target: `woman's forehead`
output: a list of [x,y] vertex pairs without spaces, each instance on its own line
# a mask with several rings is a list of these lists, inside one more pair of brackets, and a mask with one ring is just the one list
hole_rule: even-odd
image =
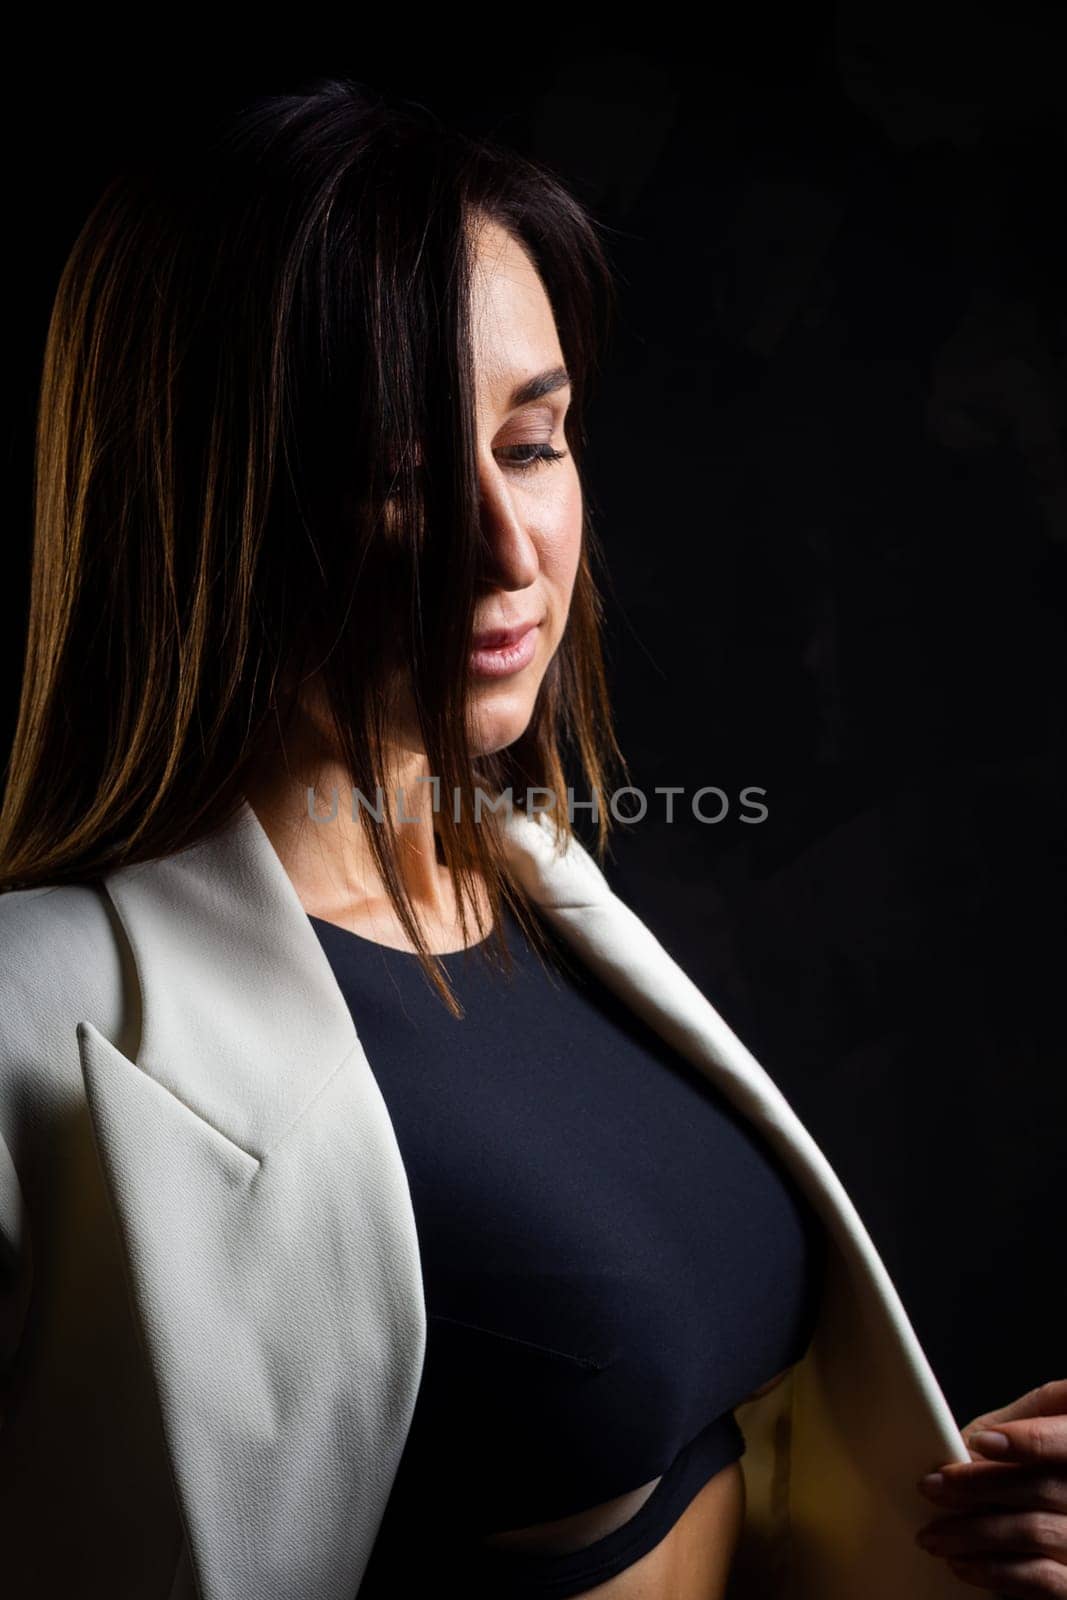
[[558,333],[549,297],[536,267],[523,247],[500,228],[487,237],[486,229],[473,262],[471,284],[471,328],[477,372],[486,397],[506,408],[515,384],[552,365],[563,365]]

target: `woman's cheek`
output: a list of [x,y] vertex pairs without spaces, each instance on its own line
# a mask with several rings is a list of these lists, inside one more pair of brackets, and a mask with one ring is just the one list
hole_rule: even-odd
[[544,520],[542,563],[546,576],[569,595],[574,582],[581,554],[583,517],[583,500],[581,484],[576,472],[571,472],[566,483],[561,486],[559,497]]

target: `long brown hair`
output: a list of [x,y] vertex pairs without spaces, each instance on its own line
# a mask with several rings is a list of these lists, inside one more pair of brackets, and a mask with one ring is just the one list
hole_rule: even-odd
[[[493,757],[473,757],[467,723],[467,668],[481,540],[469,305],[472,218],[501,223],[529,253],[549,294],[573,391],[565,435],[577,463],[585,441],[583,407],[616,301],[600,228],[554,173],[508,149],[449,130],[425,106],[394,100],[352,79],[330,78],[241,107],[182,148],[131,163],[109,183],[79,233],[61,276],[47,334],[37,421],[30,618],[20,704],[0,817],[0,891],[97,878],[109,869],[174,853],[227,823],[268,751],[282,751],[309,677],[321,685],[341,759],[364,796],[376,796],[388,730],[385,666],[400,647],[409,669],[430,770],[459,805],[442,805],[436,826],[464,927],[479,873],[496,915],[503,895],[524,918],[493,824],[475,824],[473,790],[551,793],[561,843],[569,832],[566,761],[598,797],[625,764],[611,727],[595,566],[600,560],[586,496],[582,551],[567,627],[523,736]],[[367,830],[387,892],[433,983],[449,999],[395,867],[396,838],[387,806],[385,826]],[[611,821],[601,803],[595,849],[602,860]]]

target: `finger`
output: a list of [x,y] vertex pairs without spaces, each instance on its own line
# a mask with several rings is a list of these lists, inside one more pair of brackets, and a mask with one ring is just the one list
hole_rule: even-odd
[[961,1580],[981,1588],[995,1591],[996,1596],[1011,1600],[1063,1600],[1067,1595],[1067,1569],[1045,1557],[1005,1557],[976,1560],[950,1559],[948,1565]]
[[962,1430],[965,1434],[973,1430],[990,1427],[994,1428],[1001,1422],[1029,1416],[1067,1412],[1067,1378],[1044,1382],[1002,1407],[984,1413],[972,1419]]
[[940,1479],[939,1483],[920,1482],[919,1488],[931,1505],[971,1510],[1024,1506],[1067,1514],[1067,1475],[1038,1466],[1009,1463],[954,1463],[940,1473],[931,1476]]
[[1067,1577],[1067,1517],[1059,1513],[1027,1509],[998,1511],[957,1515],[941,1518],[919,1531],[915,1540],[922,1548],[939,1555],[968,1558],[988,1556],[1043,1556],[1064,1565]]
[[[1007,1484],[1018,1474],[1028,1473],[1032,1475],[1041,1468],[1016,1462],[993,1462],[976,1457],[969,1462],[950,1462],[935,1472],[928,1473],[918,1480],[916,1486],[924,1495],[936,1498],[947,1493],[963,1495],[971,1500],[988,1499],[992,1501],[1000,1498],[1002,1485]],[[1048,1476],[1057,1478],[1062,1475],[1054,1469]]]
[[964,1441],[970,1451],[980,1457],[1027,1462],[1042,1462],[1067,1467],[1067,1414],[1041,1414],[999,1423],[996,1429],[975,1429],[964,1435]]

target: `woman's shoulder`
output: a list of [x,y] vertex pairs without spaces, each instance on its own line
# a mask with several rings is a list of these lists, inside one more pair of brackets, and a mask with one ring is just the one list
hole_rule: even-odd
[[10,890],[0,896],[0,1067],[48,1057],[58,1047],[77,1053],[76,1024],[83,1019],[94,1020],[103,1032],[113,1031],[121,1019],[123,992],[123,954],[106,891],[93,883],[75,883]]
[[86,954],[94,945],[114,943],[106,893],[99,885],[87,882],[37,886],[10,890],[0,895],[0,963],[3,969],[26,966],[27,958],[76,940]]

